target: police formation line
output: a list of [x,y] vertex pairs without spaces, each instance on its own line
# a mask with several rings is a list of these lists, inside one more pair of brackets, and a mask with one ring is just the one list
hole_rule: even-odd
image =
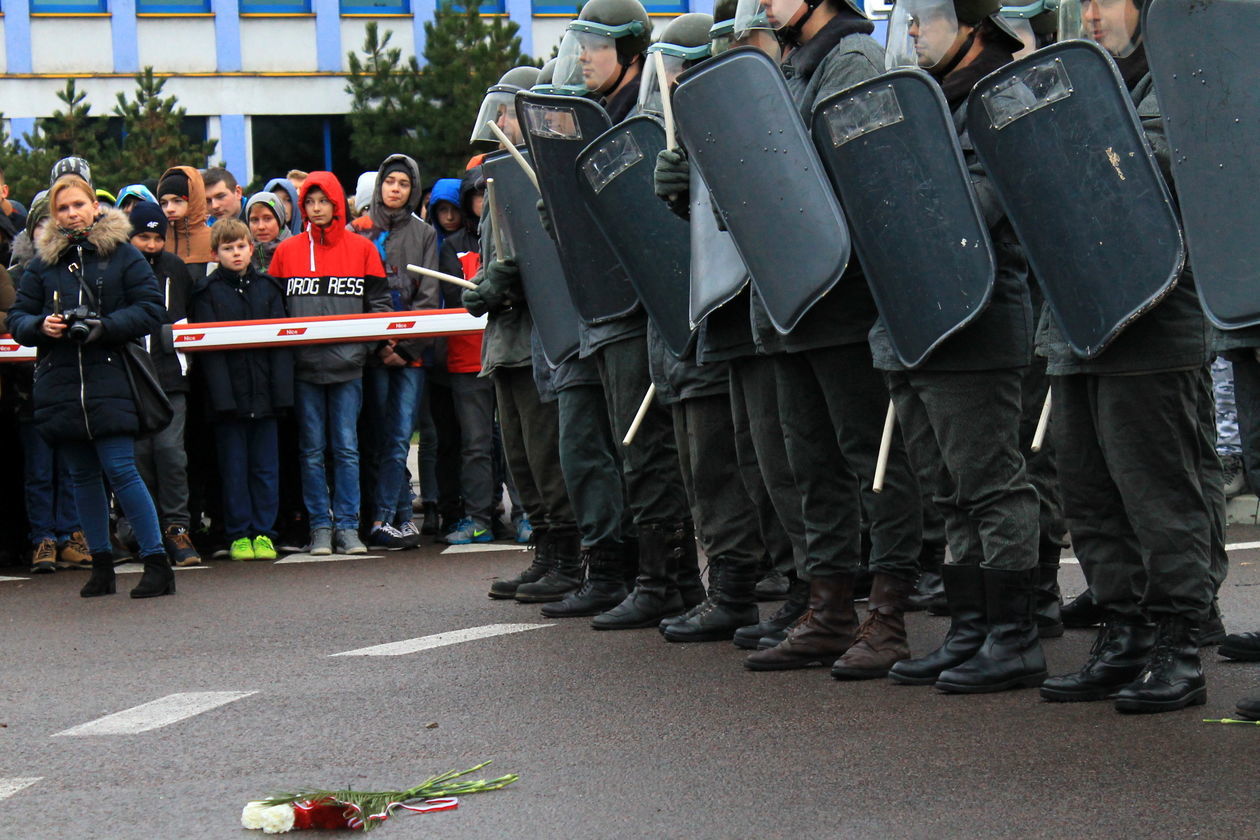
[[[1039,686],[1046,701],[1110,700],[1119,711],[1161,712],[1206,702],[1199,649],[1224,637],[1215,595],[1225,577],[1224,506],[1208,362],[1218,347],[1260,345],[1258,298],[1220,267],[1201,268],[1195,248],[1212,249],[1217,128],[1177,135],[1182,121],[1202,112],[1204,85],[1246,90],[1236,68],[1187,49],[1232,28],[1220,9],[1196,16],[1186,0],[1063,0],[1001,10],[995,0],[897,0],[884,46],[854,0],[722,0],[714,15],[683,14],[657,35],[637,0],[589,0],[544,69],[516,67],[488,90],[471,137],[501,146],[487,157],[482,270],[463,300],[473,315],[488,314],[483,368],[493,371],[512,471],[533,498],[543,536],[529,569],[492,585],[490,596],[540,604],[547,618],[587,616],[600,631],[657,626],[669,642],[735,641],[754,672],[825,666],[840,680],[884,678],[961,694]],[[1061,635],[1064,624],[1100,627],[1097,644],[1079,672],[1050,677],[1040,639]],[[904,614],[927,606],[951,618],[943,643],[926,656],[911,659]],[[1056,574],[1069,535],[1090,589],[1062,611]],[[762,621],[755,605],[768,562],[789,581],[781,608]],[[698,569],[697,542],[709,564],[707,592]],[[1045,416],[1051,432],[1031,446]],[[870,589],[864,618],[853,606]]]

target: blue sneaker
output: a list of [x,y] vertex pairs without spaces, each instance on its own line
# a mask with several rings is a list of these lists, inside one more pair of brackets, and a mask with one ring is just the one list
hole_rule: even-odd
[[445,535],[444,541],[452,545],[464,545],[472,543],[487,543],[493,541],[493,534],[489,528],[478,524],[471,517],[464,517],[457,522],[452,530]]
[[527,517],[522,517],[516,524],[516,542],[519,544],[528,544],[531,540],[533,536],[533,529],[532,525]]

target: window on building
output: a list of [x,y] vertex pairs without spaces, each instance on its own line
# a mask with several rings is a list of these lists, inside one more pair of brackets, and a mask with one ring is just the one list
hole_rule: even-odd
[[385,15],[406,14],[410,13],[410,0],[340,0],[340,7],[342,15],[367,15],[378,14]]
[[65,0],[30,0],[29,8],[31,14],[87,14],[107,12],[107,0]]
[[190,14],[202,14],[211,12],[211,5],[210,0],[136,0],[136,13],[141,14],[163,14],[167,15]]
[[[580,3],[573,0],[566,2],[562,0],[533,0],[532,7],[533,13],[537,15],[560,15],[576,17]],[[689,3],[685,0],[665,0],[665,2],[648,2],[644,0],[643,4],[647,12],[652,15],[661,14],[676,15],[685,13],[689,11]]]
[[309,14],[311,10],[311,0],[239,0],[239,14]]
[[[488,15],[497,14],[506,14],[506,0],[483,0],[479,7],[480,13]],[[455,2],[447,4],[453,11],[462,12],[465,8],[465,4]],[[576,8],[576,3],[570,5],[569,9],[572,11]]]

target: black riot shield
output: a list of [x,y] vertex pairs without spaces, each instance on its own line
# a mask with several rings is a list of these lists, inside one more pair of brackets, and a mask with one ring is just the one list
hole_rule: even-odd
[[921,69],[897,70],[828,97],[815,108],[812,121],[813,138],[849,220],[857,253],[894,350],[902,363],[912,368],[922,363],[939,343],[974,319],[986,307],[994,285],[995,263],[989,235],[968,175],[953,120],[939,85]]
[[1260,6],[1251,0],[1151,0],[1145,12],[1146,51],[1167,134],[1179,207],[1198,293],[1210,321],[1226,330],[1260,324],[1260,195],[1260,159],[1255,148],[1260,112],[1255,59],[1260,28]]
[[[579,316],[573,304],[558,253],[553,242],[542,227],[536,207],[538,192],[508,151],[488,155],[483,164],[484,176],[494,180],[494,198],[502,211],[494,213],[496,221],[503,218],[508,228],[509,251],[518,264],[527,302],[545,354],[553,366],[572,357],[579,348]],[[522,150],[523,157],[529,160],[528,150]]]
[[574,305],[585,323],[594,324],[618,318],[633,310],[638,300],[624,268],[591,217],[578,190],[575,163],[578,154],[597,137],[611,127],[611,120],[597,103],[580,97],[542,94],[522,91],[516,95],[516,109],[537,173],[542,193],[555,229],[559,252]]
[[683,72],[673,100],[679,131],[694,166],[699,168],[775,328],[789,333],[813,304],[841,279],[851,251],[846,221],[779,68],[766,54],[754,48],[737,48]]
[[690,231],[692,244],[690,274],[689,319],[694,330],[714,310],[733,299],[748,284],[748,272],[728,231],[718,228],[709,191],[696,167],[690,167]]
[[595,139],[577,158],[577,185],[589,211],[628,274],[635,292],[668,348],[679,358],[687,354],[692,336],[688,315],[688,294],[690,263],[690,233],[688,223],[675,214],[654,193],[653,176],[657,156],[665,147],[664,129],[654,117],[641,115],[624,121]]
[[1050,45],[989,75],[976,86],[968,102],[967,123],[970,139],[1024,248],[1031,267],[1064,336],[1075,353],[1086,358],[1096,357],[1124,327],[1155,305],[1174,285],[1184,262],[1184,246],[1169,192],[1152,156],[1133,105],[1112,58],[1092,42],[1076,40]]

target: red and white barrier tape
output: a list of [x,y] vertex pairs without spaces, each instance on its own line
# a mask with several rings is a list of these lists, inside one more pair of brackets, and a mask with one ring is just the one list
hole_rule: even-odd
[[[465,309],[447,309],[306,318],[267,319],[254,321],[214,322],[175,325],[171,327],[174,347],[181,352],[286,346],[296,346],[480,333],[485,330],[486,317],[473,318]],[[36,348],[22,346],[6,335],[0,338],[0,362],[35,361]]]

